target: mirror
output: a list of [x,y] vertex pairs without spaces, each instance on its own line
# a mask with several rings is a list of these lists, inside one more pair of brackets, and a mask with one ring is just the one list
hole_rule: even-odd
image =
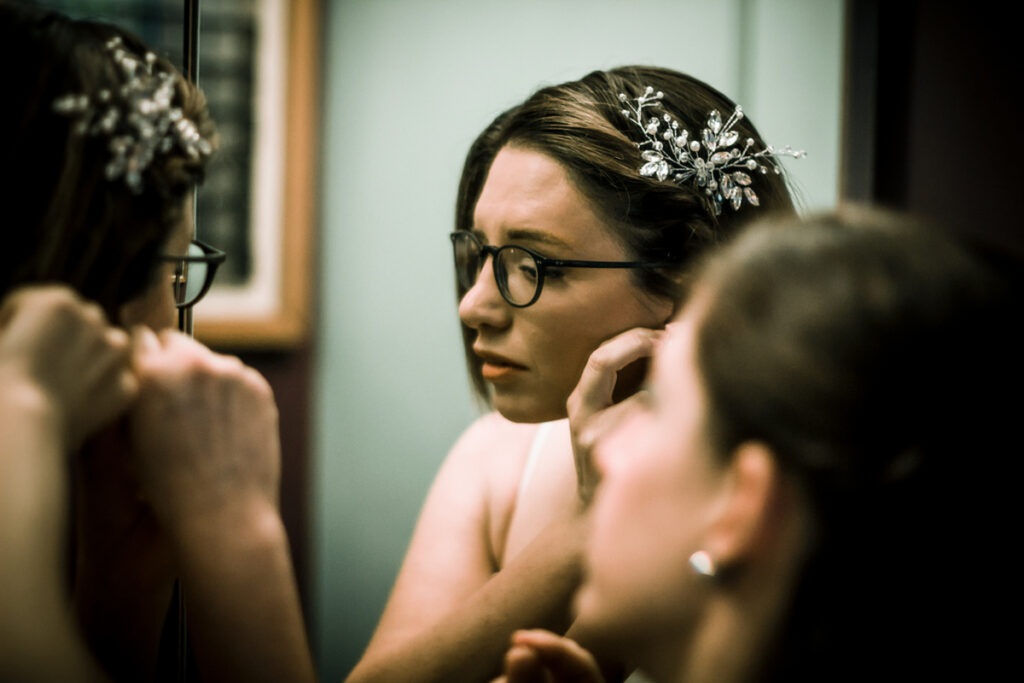
[[657,64],[688,72],[714,85],[741,104],[768,141],[807,150],[808,158],[786,164],[808,210],[833,206],[837,193],[843,2],[819,0],[611,1],[443,1],[327,2],[324,20],[324,94],[321,193],[318,360],[314,368],[313,494],[314,517],[313,625],[323,678],[339,679],[354,665],[375,626],[410,537],[423,497],[447,450],[476,414],[463,361],[448,238],[461,166],[470,142],[495,115],[545,84],[578,78],[591,70],[631,63]]

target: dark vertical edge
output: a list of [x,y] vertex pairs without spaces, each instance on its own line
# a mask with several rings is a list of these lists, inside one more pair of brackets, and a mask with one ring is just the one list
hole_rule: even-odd
[[878,0],[847,0],[846,19],[840,193],[843,200],[874,203],[898,209],[907,209],[907,181],[911,163],[907,143],[911,113],[912,78],[915,37],[914,2],[882,2]]
[[[199,0],[184,0],[183,31],[183,72],[186,79],[194,85],[198,85]],[[184,595],[179,586],[174,597],[178,614],[178,640],[177,677],[179,681],[187,681],[189,677],[189,655],[186,608]],[[186,334],[193,337],[194,331],[193,309],[189,307],[179,312],[179,328]],[[191,207],[193,231],[193,240],[196,236],[197,216],[197,188],[193,188]]]
[[[198,84],[198,67],[199,19],[199,0],[183,0],[183,35],[182,71],[186,79],[193,84]],[[189,308],[179,311],[179,330],[191,336],[194,332],[193,310]],[[196,221],[197,191],[193,188],[192,197],[193,239],[196,235]]]
[[842,200],[865,202],[873,200],[875,153],[875,145],[878,56],[878,0],[848,0],[846,4],[843,93],[841,131],[840,168],[840,196]]
[[878,3],[877,28],[878,44],[876,72],[877,76],[874,106],[874,156],[873,163],[874,177],[872,195],[877,204],[903,210],[908,209],[908,183],[914,162],[909,145],[912,100],[914,89],[914,51],[918,33],[915,15],[917,2],[899,2]]
[[198,54],[199,32],[199,0],[184,0],[183,35],[183,72],[189,82],[194,84],[198,83]]

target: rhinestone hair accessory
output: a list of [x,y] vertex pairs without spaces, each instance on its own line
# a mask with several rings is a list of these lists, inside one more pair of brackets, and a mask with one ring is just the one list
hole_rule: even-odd
[[778,150],[770,145],[759,151],[753,151],[754,140],[747,137],[742,147],[738,147],[739,133],[733,128],[744,116],[740,105],[724,123],[719,112],[712,110],[699,137],[694,136],[669,114],[645,117],[645,108],[660,106],[663,93],[647,85],[644,94],[632,101],[624,92],[618,95],[625,108],[620,112],[644,134],[644,141],[636,143],[645,162],[639,170],[640,175],[678,184],[692,183],[707,196],[715,215],[720,215],[723,202],[729,203],[734,211],[740,209],[744,201],[754,206],[759,206],[759,198],[751,186],[752,180],[748,172],[781,173],[774,159],[779,156],[804,157],[806,152],[788,147]]
[[142,59],[126,50],[120,37],[114,37],[105,44],[123,77],[123,84],[115,90],[102,89],[92,97],[87,94],[69,94],[54,100],[53,109],[60,114],[78,118],[73,132],[84,136],[109,138],[108,147],[111,157],[104,170],[108,182],[121,179],[134,194],[141,194],[143,187],[142,175],[157,154],[165,154],[177,147],[193,160],[212,154],[212,144],[201,136],[195,123],[184,116],[181,109],[171,105],[175,91],[175,78],[172,74],[154,69],[156,56],[148,51]]

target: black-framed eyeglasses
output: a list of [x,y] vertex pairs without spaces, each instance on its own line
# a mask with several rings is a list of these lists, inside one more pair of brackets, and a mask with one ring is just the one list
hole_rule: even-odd
[[198,240],[194,240],[190,243],[187,255],[161,255],[159,260],[175,264],[171,282],[175,304],[180,309],[193,306],[209,291],[218,267],[226,260],[226,253]]
[[484,245],[470,232],[464,230],[451,233],[450,238],[453,244],[456,272],[460,286],[467,290],[474,286],[488,255],[493,257],[492,269],[498,289],[505,301],[514,307],[521,308],[528,307],[537,301],[541,293],[547,268],[665,268],[675,264],[632,261],[598,261],[550,259],[521,246],[507,245],[499,247]]

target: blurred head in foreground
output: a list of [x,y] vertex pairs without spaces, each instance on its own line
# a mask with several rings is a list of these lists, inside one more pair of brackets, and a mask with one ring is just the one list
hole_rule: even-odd
[[810,219],[755,226],[702,264],[690,297],[655,359],[648,390],[597,447],[604,478],[596,496],[585,583],[578,596],[578,625],[587,643],[637,662],[659,681],[900,680],[974,659],[970,643],[982,625],[983,590],[963,577],[1004,526],[994,477],[1006,456],[1008,407],[996,386],[1019,381],[1018,347],[1006,322],[1006,288],[990,269],[946,236],[887,215],[852,210]]

